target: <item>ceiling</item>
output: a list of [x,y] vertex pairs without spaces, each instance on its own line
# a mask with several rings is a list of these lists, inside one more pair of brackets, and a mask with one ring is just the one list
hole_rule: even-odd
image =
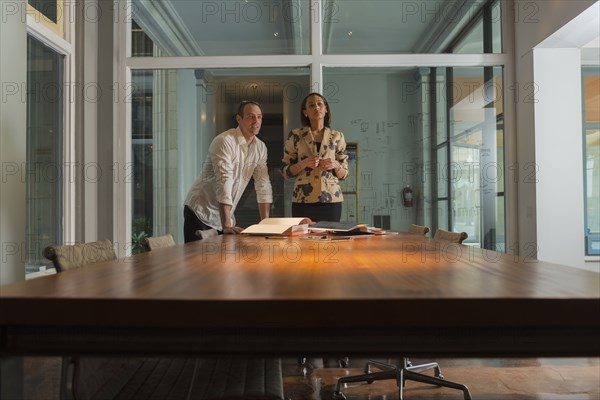
[[[321,0],[321,14],[316,16],[310,12],[311,0],[235,0],[213,1],[191,0],[133,0],[134,20],[150,38],[158,50],[157,56],[188,57],[192,56],[289,55],[311,55],[311,23],[318,17],[321,21],[323,54],[403,54],[440,52],[487,0],[429,0],[420,2],[400,0]],[[247,68],[240,64],[240,68],[215,69],[196,71],[227,88],[234,88],[233,93],[241,92],[246,96],[262,98],[251,87],[263,89],[261,93],[279,96],[295,92],[297,86],[308,89],[310,74],[309,66],[302,68]]]
[[[311,0],[232,0],[214,1],[192,0],[133,0],[134,20],[152,40],[162,56],[177,56],[304,55],[311,54],[310,25],[316,17],[321,20],[323,54],[405,54],[441,52],[482,7],[486,0],[431,0],[421,1],[389,0],[321,0],[322,9],[318,16],[310,11]],[[278,77],[276,86],[271,82],[271,89],[280,91],[293,84],[308,85],[309,68],[247,68],[242,67],[208,71],[225,85],[245,87],[264,86],[262,80]],[[598,34],[586,39],[582,51],[583,59],[598,60]],[[466,46],[461,52],[478,53],[480,44],[473,40],[465,40]],[[587,23],[596,27],[585,31],[593,32],[598,30],[596,16]],[[479,31],[483,28],[478,23],[472,30]],[[472,37],[483,37],[482,33],[475,32]],[[567,36],[573,40],[573,33]]]
[[271,0],[267,1],[249,0],[210,1],[190,0],[133,0],[134,18],[166,56],[284,55],[310,54],[310,36],[311,20],[319,17],[322,21],[323,54],[386,54],[435,53],[439,51],[482,5],[485,0],[429,0],[420,2],[400,0],[322,0],[322,11],[317,17],[311,13],[309,0]]

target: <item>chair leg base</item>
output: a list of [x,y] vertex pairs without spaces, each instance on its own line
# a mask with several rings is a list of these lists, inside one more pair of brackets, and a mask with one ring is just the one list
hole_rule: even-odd
[[[341,390],[341,385],[347,383],[365,382],[371,383],[377,380],[387,380],[392,379],[396,380],[399,390],[399,400],[403,399],[404,382],[408,380],[455,389],[463,391],[464,400],[472,400],[469,390],[465,385],[443,379],[436,362],[422,366],[414,366],[409,367],[405,366],[391,369],[387,364],[373,363],[370,364],[377,366],[381,365],[384,370],[379,372],[369,372],[362,375],[350,376],[340,378],[337,382],[333,394],[335,399],[347,399]],[[436,372],[435,377],[416,372],[415,370],[421,370],[435,368]]]

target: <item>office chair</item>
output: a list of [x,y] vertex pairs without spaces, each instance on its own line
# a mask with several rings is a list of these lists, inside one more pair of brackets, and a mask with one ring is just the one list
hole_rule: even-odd
[[195,233],[198,238],[202,240],[203,239],[207,239],[213,237],[218,236],[218,231],[215,229],[209,229],[207,230],[197,230]]
[[69,245],[59,245],[47,246],[43,251],[43,255],[48,259],[52,261],[57,272],[58,273],[96,263],[116,259],[116,255],[111,241],[107,239],[100,241]]
[[176,244],[172,235],[170,234],[164,234],[166,235],[152,237],[148,237],[144,239],[144,243],[148,250],[153,250],[165,247],[175,246]]
[[[339,399],[347,399],[341,390],[341,385],[347,383],[366,382],[370,384],[377,380],[386,380],[395,379],[399,390],[399,400],[403,400],[403,391],[406,379],[408,380],[456,389],[463,390],[464,400],[471,400],[471,396],[467,387],[462,384],[445,380],[437,362],[416,365],[412,365],[408,357],[401,357],[402,363],[399,365],[394,365],[371,360],[367,362],[364,370],[364,374],[339,378],[334,389],[334,398]],[[408,231],[409,234],[424,235],[430,231],[429,227],[411,224]],[[434,377],[422,373],[423,371],[434,369]],[[376,367],[382,371],[377,372],[372,372],[370,367]],[[461,238],[462,234],[457,236],[451,235],[452,238]],[[444,237],[450,237],[445,234]],[[454,232],[447,232],[451,234]]]
[[[64,356],[61,370],[60,400],[93,400],[118,398],[125,400],[161,400],[167,398],[177,400],[184,400],[192,398],[196,400],[242,400],[252,398],[270,400],[283,400],[283,384],[280,359],[246,358],[242,359],[233,357],[209,358],[120,357],[116,358],[96,357]],[[58,273],[104,261],[117,259],[110,240],[96,242],[72,245],[48,246],[44,251],[44,256],[52,260]],[[175,244],[171,234],[148,241],[150,248],[154,249]]]
[[82,358],[78,369],[80,376],[74,388],[74,399],[79,400],[97,400],[108,399],[131,400],[246,400],[252,399],[269,400],[284,400],[281,360],[277,358],[243,358],[232,356],[209,357],[205,358],[193,357],[136,357],[130,358],[122,356],[118,358],[102,359]]
[[[402,365],[394,366],[374,361],[368,362],[363,375],[348,376],[338,379],[334,391],[334,399],[346,399],[346,397],[341,391],[341,385],[345,383],[365,382],[370,384],[377,380],[386,380],[395,379],[399,390],[399,400],[403,400],[403,391],[406,379],[408,380],[440,386],[451,388],[463,391],[464,400],[472,400],[468,387],[462,384],[445,380],[442,375],[437,363],[430,363],[421,365],[413,366],[410,362],[407,357],[402,357]],[[431,376],[420,373],[429,369],[434,369],[435,376]],[[371,365],[383,370],[378,372],[371,372]]]
[[[43,256],[52,261],[57,273],[61,273],[67,271],[83,267],[97,263],[116,259],[116,255],[111,241],[107,239],[99,241],[69,245],[57,245],[47,246],[43,251]],[[61,371],[60,396],[61,400],[73,398],[73,391],[75,372],[77,360],[76,358],[65,356],[62,361]]]
[[415,225],[417,224],[411,224],[409,227],[408,233],[410,234],[419,235],[426,235],[430,230],[430,228],[425,226]]
[[462,244],[464,240],[468,239],[468,234],[465,232],[452,232],[445,230],[441,229],[437,229],[433,238],[435,240],[440,240],[448,242]]

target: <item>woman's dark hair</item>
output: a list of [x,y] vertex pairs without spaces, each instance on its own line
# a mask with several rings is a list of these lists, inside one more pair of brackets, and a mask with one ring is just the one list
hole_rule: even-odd
[[310,126],[310,121],[308,117],[304,115],[304,110],[306,110],[306,104],[308,99],[312,96],[316,96],[320,97],[323,101],[326,107],[327,112],[324,118],[324,125],[329,128],[331,125],[332,114],[328,103],[326,99],[321,94],[314,92],[310,93],[303,99],[301,107],[300,114],[301,121],[303,126]]
[[237,115],[238,115],[243,118],[244,116],[244,111],[245,107],[249,104],[252,104],[257,106],[260,108],[261,108],[260,104],[258,102],[250,100],[244,100],[239,104]]

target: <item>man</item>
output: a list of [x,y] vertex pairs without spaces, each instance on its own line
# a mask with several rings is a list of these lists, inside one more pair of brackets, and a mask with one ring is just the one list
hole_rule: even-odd
[[259,104],[253,101],[244,101],[240,104],[236,118],[239,127],[220,133],[210,145],[207,159],[204,163],[201,173],[191,188],[185,200],[184,213],[184,233],[185,243],[200,239],[194,234],[198,230],[218,229],[219,233],[232,234],[240,233],[244,228],[236,227],[234,213],[235,209],[251,177],[253,176],[261,220],[268,217],[272,200],[272,189],[267,170],[267,147],[257,136],[262,125],[262,112]]

